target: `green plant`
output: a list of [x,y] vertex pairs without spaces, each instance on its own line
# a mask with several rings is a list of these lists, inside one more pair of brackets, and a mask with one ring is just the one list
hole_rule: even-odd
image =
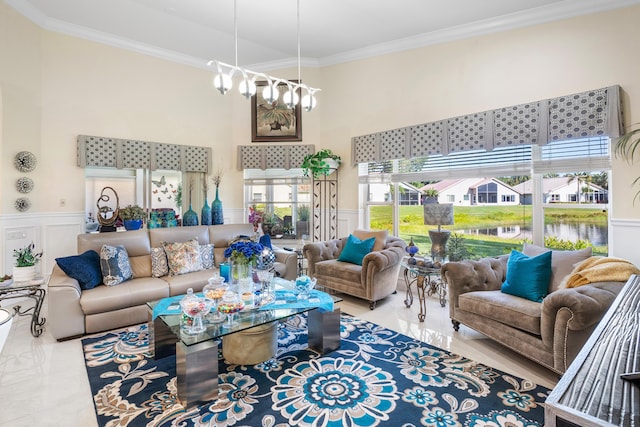
[[473,254],[467,247],[465,240],[461,234],[456,233],[452,233],[447,243],[446,251],[446,255],[450,261],[460,261],[466,259],[470,259]]
[[13,257],[16,258],[16,267],[28,267],[33,266],[39,262],[42,256],[42,251],[38,253],[34,252],[35,246],[33,242],[26,247],[19,249],[15,249],[13,252]]
[[[630,164],[634,163],[634,158],[637,152],[640,152],[640,128],[636,128],[631,130],[620,137],[617,141],[614,152],[616,157],[622,157]],[[640,182],[640,176],[637,176],[631,185],[635,185]],[[640,189],[635,195],[633,201],[635,202],[640,196]],[[633,125],[637,126],[638,124]]]
[[341,157],[335,154],[329,149],[323,149],[315,153],[305,156],[301,165],[305,176],[309,176],[310,171],[314,179],[318,178],[322,175],[328,175],[332,173],[333,169],[331,165],[324,160],[329,159],[333,159],[339,167],[341,163]]
[[424,193],[426,197],[438,197],[439,193],[437,189],[426,189]]
[[147,216],[146,212],[138,205],[128,205],[128,206],[119,210],[119,215],[122,220],[145,220]]
[[297,209],[298,221],[308,221],[309,219],[310,214],[310,210],[308,205],[300,205]]

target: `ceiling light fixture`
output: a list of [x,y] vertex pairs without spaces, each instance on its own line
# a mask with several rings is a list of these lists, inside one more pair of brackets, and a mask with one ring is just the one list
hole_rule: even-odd
[[[208,66],[215,66],[216,72],[213,82],[214,88],[224,95],[233,87],[233,77],[237,73],[243,77],[239,85],[239,93],[247,99],[255,95],[257,90],[255,82],[258,77],[266,79],[267,83],[262,92],[263,98],[270,103],[276,102],[280,96],[278,85],[282,83],[288,87],[283,96],[283,101],[287,108],[293,109],[300,102],[303,109],[308,112],[316,107],[317,101],[314,94],[322,89],[309,87],[301,81],[300,28],[300,1],[297,0],[297,55],[298,81],[294,82],[238,67],[237,7],[237,0],[234,0],[234,34],[235,56],[235,65],[228,64],[217,60],[208,61]],[[306,92],[300,101],[300,96],[303,90]]]

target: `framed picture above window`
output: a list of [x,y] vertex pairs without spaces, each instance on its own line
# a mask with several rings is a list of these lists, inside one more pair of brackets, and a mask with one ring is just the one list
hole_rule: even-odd
[[[263,96],[263,90],[268,87],[266,80],[256,82],[257,89],[256,94],[252,97],[251,110],[252,142],[302,141],[301,107],[299,101],[295,106],[293,110],[286,107],[283,97],[288,90],[286,83],[281,83],[277,86],[278,96],[276,100],[272,103],[267,102]],[[300,92],[298,89],[297,93],[300,99]]]

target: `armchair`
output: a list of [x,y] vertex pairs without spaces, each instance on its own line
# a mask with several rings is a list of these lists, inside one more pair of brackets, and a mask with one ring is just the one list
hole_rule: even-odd
[[398,237],[388,236],[379,251],[374,245],[374,250],[364,256],[362,265],[353,264],[337,260],[348,238],[333,239],[328,241],[306,244],[303,249],[303,254],[308,263],[308,275],[317,278],[318,285],[340,292],[367,300],[372,311],[375,307],[377,301],[395,292],[402,259],[405,253],[406,242]]

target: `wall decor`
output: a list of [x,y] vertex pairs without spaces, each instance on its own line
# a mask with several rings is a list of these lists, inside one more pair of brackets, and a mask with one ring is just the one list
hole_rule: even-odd
[[27,151],[21,151],[15,155],[14,160],[14,165],[18,171],[23,172],[32,172],[36,168],[37,162],[36,156],[32,153]]
[[268,103],[264,98],[262,94],[263,88],[267,86],[267,82],[263,81],[256,82],[257,90],[256,94],[252,96],[251,107],[252,142],[298,141],[302,141],[301,107],[299,103],[295,105],[294,109],[289,109],[285,104],[283,97],[288,88],[286,83],[282,83],[278,84],[277,89],[279,93],[277,100],[272,103]]
[[29,198],[25,197],[21,197],[17,199],[16,200],[14,204],[15,208],[20,212],[24,212],[30,209],[31,205],[31,202]]
[[16,189],[21,193],[28,193],[32,191],[34,187],[34,182],[31,178],[25,177],[20,177],[16,182]]

